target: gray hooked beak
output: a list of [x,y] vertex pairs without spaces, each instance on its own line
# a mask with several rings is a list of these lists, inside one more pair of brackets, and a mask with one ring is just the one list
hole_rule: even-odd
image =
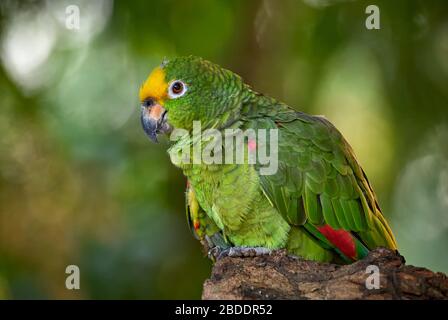
[[158,103],[157,103],[152,99],[147,99],[142,103],[141,108],[141,120],[142,126],[144,130],[147,135],[152,141],[157,143],[157,135],[160,133],[168,133],[171,129],[170,125],[167,122],[167,111]]

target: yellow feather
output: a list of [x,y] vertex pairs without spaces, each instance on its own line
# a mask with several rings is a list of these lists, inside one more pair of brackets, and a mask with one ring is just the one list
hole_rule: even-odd
[[140,89],[139,95],[140,101],[144,101],[146,99],[150,97],[154,99],[160,103],[166,98],[168,85],[165,79],[165,71],[160,67],[156,67],[151,73],[143,85]]

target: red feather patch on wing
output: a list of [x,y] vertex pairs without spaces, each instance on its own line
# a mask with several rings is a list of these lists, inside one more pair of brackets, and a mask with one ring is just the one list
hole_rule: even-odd
[[355,242],[352,236],[349,231],[343,230],[336,230],[328,225],[322,226],[317,228],[329,241],[345,255],[350,258],[356,260],[356,247]]
[[194,229],[197,231],[200,227],[200,222],[197,220],[195,220],[194,223]]

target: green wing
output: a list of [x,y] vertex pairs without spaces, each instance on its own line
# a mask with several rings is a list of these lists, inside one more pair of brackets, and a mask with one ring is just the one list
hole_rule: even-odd
[[217,248],[221,250],[230,246],[231,244],[221,231],[198,203],[194,189],[187,182],[185,209],[186,207],[186,217],[189,227],[196,239],[200,241],[207,253],[211,249]]
[[364,246],[370,249],[380,246],[396,249],[396,243],[393,235],[379,208],[373,191],[363,171],[355,159],[352,149],[335,127],[323,117],[311,116],[300,113],[294,112],[294,117],[289,116],[282,119],[276,119],[275,124],[279,128],[278,159],[278,172],[273,175],[260,175],[261,186],[265,195],[291,225],[302,226],[328,246],[328,241],[317,229],[327,225],[336,230],[350,231],[357,246]]
[[203,240],[207,236],[211,236],[221,231],[216,225],[208,216],[200,205],[196,198],[196,195],[192,187],[191,187],[188,182],[187,187],[185,200],[186,198],[186,216],[189,228],[198,240]]

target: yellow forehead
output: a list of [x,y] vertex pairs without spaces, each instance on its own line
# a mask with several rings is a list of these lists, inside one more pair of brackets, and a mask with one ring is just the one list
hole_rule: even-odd
[[156,67],[151,73],[140,89],[139,96],[141,102],[150,97],[158,101],[162,101],[166,98],[168,85],[165,79],[165,71],[160,67]]

